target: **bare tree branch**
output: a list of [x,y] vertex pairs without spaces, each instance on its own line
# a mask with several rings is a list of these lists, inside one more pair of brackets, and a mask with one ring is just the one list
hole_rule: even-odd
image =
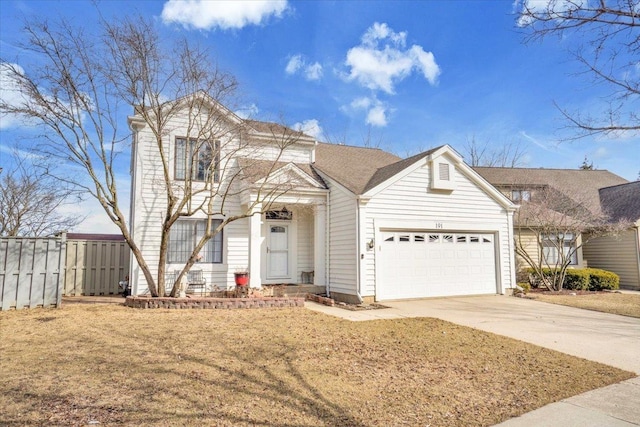
[[[30,20],[24,24],[29,40],[22,46],[37,59],[23,67],[2,59],[3,69],[19,96],[17,101],[0,100],[0,113],[22,117],[42,127],[44,131],[34,150],[58,163],[57,179],[89,194],[98,201],[112,222],[119,228],[130,248],[153,296],[163,296],[165,292],[166,270],[171,229],[179,219],[192,217],[207,218],[205,231],[172,285],[171,295],[176,296],[181,280],[193,265],[205,244],[231,222],[264,212],[281,196],[294,188],[296,182],[284,179],[274,184],[268,177],[281,166],[281,155],[304,135],[282,125],[273,125],[268,132],[252,129],[250,121],[233,119],[235,115],[222,106],[231,104],[237,85],[234,77],[219,70],[206,51],[193,46],[184,39],[172,44],[160,38],[152,23],[139,16],[115,22],[102,21],[99,36],[63,21],[51,24],[45,20]],[[162,221],[155,276],[123,213],[116,172],[121,166],[118,154],[129,151],[132,138],[134,150],[143,145],[159,173],[152,184],[162,203]],[[183,176],[176,180],[175,173],[177,143],[173,134],[178,128],[185,146]],[[247,199],[240,212],[229,213],[226,202],[239,197]],[[265,168],[263,163],[240,160],[259,158],[261,153],[267,153],[271,164]],[[123,125],[123,112],[133,108],[133,114],[128,119],[130,129]],[[83,171],[82,176],[65,174],[61,171],[74,168]],[[256,167],[264,172],[261,180],[251,179]],[[214,227],[214,218],[223,218],[220,224]],[[142,133],[145,140],[137,140]],[[198,179],[192,175],[202,173]]]
[[4,167],[0,173],[0,236],[31,236],[38,237],[52,235],[58,232],[69,230],[81,222],[84,218],[76,214],[70,215],[62,213],[60,209],[78,201],[80,194],[70,186],[62,185],[48,174],[49,168],[46,161],[40,158],[29,158],[19,154],[18,150],[14,150],[13,161],[15,166],[11,168]]
[[595,116],[582,114],[558,107],[562,114],[568,121],[568,127],[574,131],[575,135],[566,139],[577,139],[592,135],[601,134],[615,136],[628,133],[637,134],[640,130],[640,119],[638,115],[640,98],[640,74],[637,67],[640,62],[640,5],[637,0],[555,0],[541,1],[523,0],[520,5],[518,25],[527,30],[526,42],[535,41],[553,35],[564,38],[572,38],[570,54],[583,68],[583,73],[590,75],[594,83],[606,85],[609,89],[607,106]]
[[523,160],[525,153],[520,144],[516,143],[509,143],[505,144],[499,149],[489,149],[489,143],[485,142],[482,146],[476,142],[475,136],[472,136],[466,143],[462,150],[466,153],[465,158],[466,163],[473,167],[479,166],[492,167],[508,167],[513,168],[523,166]]

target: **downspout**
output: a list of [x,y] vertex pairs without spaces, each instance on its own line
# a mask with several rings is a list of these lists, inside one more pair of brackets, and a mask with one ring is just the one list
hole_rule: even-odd
[[325,293],[327,297],[331,298],[330,289],[330,279],[329,275],[330,269],[330,253],[329,248],[330,244],[329,240],[330,236],[329,229],[330,222],[329,218],[330,206],[330,190],[326,194],[326,201],[325,224],[325,260],[324,264],[325,274]]
[[[137,157],[139,138],[139,127],[130,122],[129,124],[130,128],[133,132],[133,139],[131,161],[130,167],[131,183],[130,205],[129,224],[129,229],[131,234],[131,238],[135,240],[135,200],[137,180]],[[131,295],[137,295],[138,285],[138,274],[133,274],[137,261],[131,250],[130,252],[130,264],[129,271],[127,272],[129,279],[129,285],[131,289]]]
[[637,275],[639,282],[640,280],[640,226],[637,221],[634,227],[635,232],[636,252],[636,262],[638,277]]
[[356,195],[356,246],[357,250],[356,252],[357,256],[356,273],[357,284],[356,289],[356,296],[358,299],[359,304],[363,304],[363,299],[361,295],[361,290],[362,280],[361,273],[362,275],[361,262],[361,247],[360,236],[361,238],[360,230],[361,226],[360,215],[361,214],[360,207],[360,197]]

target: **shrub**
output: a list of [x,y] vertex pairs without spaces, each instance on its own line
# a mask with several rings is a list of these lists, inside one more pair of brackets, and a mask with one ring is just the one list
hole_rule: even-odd
[[[584,269],[567,269],[563,284],[563,289],[576,290],[587,290],[591,291],[610,290],[614,290],[619,289],[619,276],[612,272],[604,270],[592,268]],[[537,288],[541,283],[533,268],[526,268],[526,273],[530,278],[529,282],[531,286]],[[555,270],[548,268],[543,268],[542,273],[545,277],[549,277],[553,275]]]
[[[533,268],[527,268],[526,270],[528,274],[529,280],[531,287],[536,288],[540,287],[542,285],[542,281],[538,274],[537,274]],[[547,268],[542,268],[542,275],[547,278],[551,277],[555,274],[555,269]]]
[[589,290],[593,291],[608,290],[614,290],[619,289],[619,276],[612,272],[604,270],[592,268],[587,268],[589,276]]
[[565,277],[563,284],[563,288],[571,290],[586,290],[590,288],[590,272],[586,269],[567,269]]

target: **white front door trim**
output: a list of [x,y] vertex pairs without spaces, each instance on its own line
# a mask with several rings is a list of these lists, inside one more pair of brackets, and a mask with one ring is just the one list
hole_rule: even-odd
[[[265,244],[263,252],[264,261],[262,270],[263,276],[262,283],[270,284],[281,283],[294,283],[297,272],[297,222],[294,215],[294,220],[267,220],[263,221],[264,225],[263,235],[265,236]],[[278,227],[283,228],[286,235],[286,241],[279,240],[279,233],[272,235],[271,227]]]

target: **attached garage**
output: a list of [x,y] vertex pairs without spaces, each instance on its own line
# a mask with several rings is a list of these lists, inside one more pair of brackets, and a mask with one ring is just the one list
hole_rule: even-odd
[[495,236],[490,233],[474,233],[458,231],[381,230],[380,234],[382,241],[377,250],[378,272],[376,296],[378,300],[483,294],[497,294]]
[[515,284],[515,264],[513,248],[513,214],[517,206],[470,168],[454,150],[445,145],[405,159],[394,160],[382,151],[320,143],[316,153],[316,169],[331,191],[327,210],[328,226],[328,292],[335,299],[355,303],[402,299],[481,294],[503,294]]

